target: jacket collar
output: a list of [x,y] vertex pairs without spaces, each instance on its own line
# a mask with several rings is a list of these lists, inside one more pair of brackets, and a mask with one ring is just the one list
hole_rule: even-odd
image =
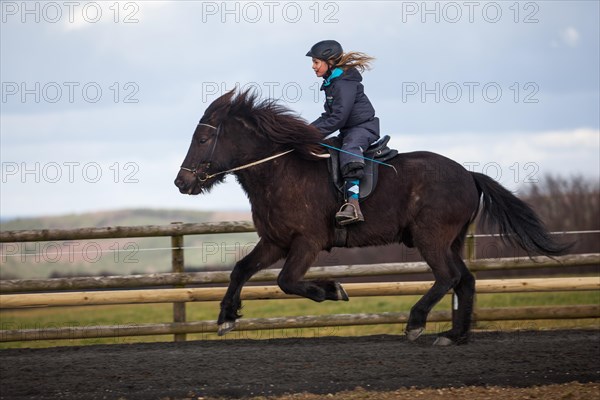
[[330,75],[324,80],[323,86],[325,86],[325,87],[330,85],[332,80],[338,77],[343,74],[343,69],[342,69],[338,67],[331,71]]

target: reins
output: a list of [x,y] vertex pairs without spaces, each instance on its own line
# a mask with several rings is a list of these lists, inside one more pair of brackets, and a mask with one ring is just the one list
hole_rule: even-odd
[[[270,161],[288,154],[294,151],[294,148],[262,159],[226,170],[210,174],[205,171],[198,174],[198,167],[194,168],[188,168],[181,165],[180,169],[190,172],[201,182],[205,182],[209,179],[219,176],[242,170]],[[198,123],[198,125],[206,126],[216,130],[215,139],[211,148],[209,155],[206,159],[209,160],[205,163],[207,171],[210,166],[220,133],[221,129],[221,124],[217,127],[204,123]],[[341,152],[349,154],[392,168],[397,173],[396,168],[392,165],[361,155],[352,153],[337,147],[323,143],[319,143],[319,145]],[[314,156],[322,158],[329,158],[329,154],[313,154]]]
[[224,175],[241,170],[261,164],[275,159],[283,156],[289,153],[295,151],[292,149],[287,151],[270,156],[250,163],[230,169],[212,174],[205,174],[204,178],[201,178],[197,175],[198,180],[202,182],[220,175]]
[[[188,168],[181,165],[180,169],[190,172],[201,182],[205,182],[209,179],[222,175],[224,175],[258,165],[275,159],[283,156],[295,150],[291,149],[265,158],[220,172],[209,174],[206,172],[201,172],[202,176],[198,173],[198,168]],[[198,125],[206,126],[216,130],[215,140],[210,150],[210,152],[206,166],[207,170],[210,166],[219,136],[221,126],[216,127],[205,123],[199,123]]]

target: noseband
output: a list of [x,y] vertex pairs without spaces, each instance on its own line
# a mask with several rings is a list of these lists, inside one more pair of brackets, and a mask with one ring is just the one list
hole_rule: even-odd
[[212,178],[248,168],[280,157],[294,151],[294,149],[288,150],[253,162],[237,167],[212,174],[206,172],[210,167],[211,162],[221,130],[221,124],[217,127],[209,124],[202,123],[198,123],[198,125],[206,126],[216,130],[214,141],[211,149],[207,151],[208,157],[203,158],[209,160],[201,165],[205,165],[204,171],[198,172],[199,167],[189,168],[182,166],[179,169],[190,172],[195,176],[197,180],[203,183]]

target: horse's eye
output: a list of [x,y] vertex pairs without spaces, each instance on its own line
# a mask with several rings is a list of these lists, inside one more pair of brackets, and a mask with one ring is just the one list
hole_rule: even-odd
[[196,139],[198,143],[203,144],[207,142],[210,138],[207,136],[201,136]]
[[198,141],[202,144],[203,144],[207,142],[208,140],[208,138],[202,138]]

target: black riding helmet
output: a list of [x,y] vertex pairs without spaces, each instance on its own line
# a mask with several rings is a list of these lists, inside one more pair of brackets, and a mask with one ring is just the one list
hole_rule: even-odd
[[319,42],[312,46],[310,50],[306,54],[306,56],[315,58],[327,61],[331,59],[335,59],[341,56],[343,52],[342,47],[340,43],[334,40],[325,40]]

